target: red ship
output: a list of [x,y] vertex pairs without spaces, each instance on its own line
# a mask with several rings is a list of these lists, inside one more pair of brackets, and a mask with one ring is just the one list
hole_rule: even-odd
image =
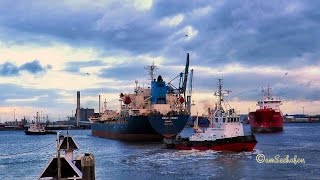
[[272,88],[268,87],[267,92],[263,88],[262,91],[262,99],[257,101],[257,106],[261,107],[254,112],[250,112],[248,116],[252,132],[265,133],[279,132],[283,131],[283,116],[280,110],[280,105],[282,105],[280,98],[278,98],[271,96],[271,89]]

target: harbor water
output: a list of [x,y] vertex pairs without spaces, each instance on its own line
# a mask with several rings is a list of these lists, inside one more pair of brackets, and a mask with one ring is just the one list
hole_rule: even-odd
[[[319,131],[320,127],[320,123],[293,123],[291,124],[284,124],[284,132],[273,134],[255,134],[258,141],[254,152],[231,153],[208,151],[203,152],[194,150],[190,151],[181,151],[169,149],[164,149],[162,143],[129,143],[101,138],[95,137],[91,135],[91,130],[73,130],[69,131],[81,149],[75,152],[77,154],[88,152],[94,154],[96,163],[96,179],[102,180],[115,179],[151,179],[155,180],[160,179],[215,179],[219,178],[230,179],[320,179],[320,135]],[[55,135],[35,136],[26,136],[23,131],[0,131],[0,179],[5,180],[14,180],[18,179],[29,180],[36,179],[43,170],[52,156],[55,155]],[[186,136],[192,132],[192,128],[185,128],[182,133],[182,136]],[[245,125],[246,132],[249,133],[249,126]]]

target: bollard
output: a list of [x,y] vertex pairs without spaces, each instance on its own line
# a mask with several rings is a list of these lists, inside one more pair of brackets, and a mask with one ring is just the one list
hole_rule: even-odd
[[86,153],[85,154],[85,155],[81,157],[81,163],[82,179],[85,180],[95,180],[95,163],[94,156],[92,154]]

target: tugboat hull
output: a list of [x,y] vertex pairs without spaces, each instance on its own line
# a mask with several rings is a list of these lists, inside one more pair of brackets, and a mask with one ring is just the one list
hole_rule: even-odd
[[241,136],[229,138],[219,139],[212,141],[191,141],[190,142],[188,138],[172,139],[166,139],[165,138],[164,143],[167,148],[182,150],[192,150],[192,149],[205,151],[206,150],[224,151],[245,152],[253,151],[254,148],[257,142],[255,136],[253,135],[248,135],[246,136]]
[[26,130],[25,133],[27,135],[39,135],[54,134],[58,134],[54,131],[50,131],[40,132],[33,132]]

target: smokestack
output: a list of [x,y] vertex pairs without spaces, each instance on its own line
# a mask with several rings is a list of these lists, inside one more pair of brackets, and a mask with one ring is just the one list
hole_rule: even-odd
[[77,109],[80,109],[80,91],[77,91]]
[[77,128],[79,126],[80,116],[80,91],[77,91],[77,105],[76,114],[76,118]]
[[99,114],[100,116],[101,106],[101,98],[99,94]]

